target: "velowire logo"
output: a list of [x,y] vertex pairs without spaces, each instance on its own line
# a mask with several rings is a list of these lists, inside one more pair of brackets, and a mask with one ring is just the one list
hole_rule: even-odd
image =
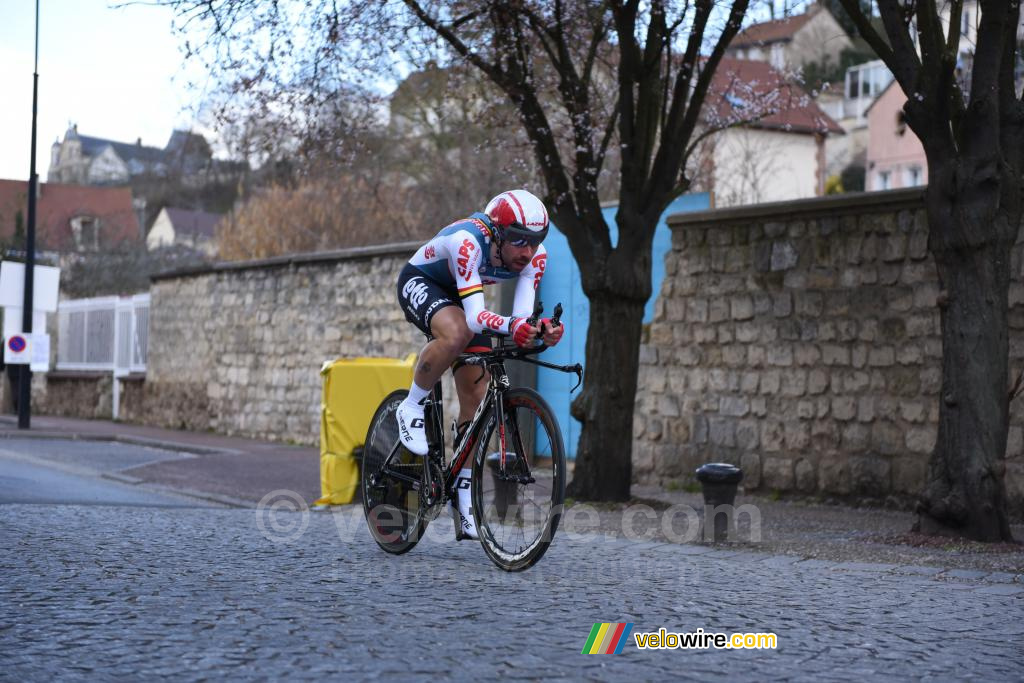
[[633,623],[595,623],[580,654],[616,654],[620,653],[634,625]]

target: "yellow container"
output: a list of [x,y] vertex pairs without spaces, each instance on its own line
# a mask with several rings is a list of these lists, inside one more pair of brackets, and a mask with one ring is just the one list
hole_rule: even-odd
[[352,452],[362,445],[374,413],[382,399],[396,389],[407,388],[411,383],[417,354],[411,354],[406,359],[370,358],[339,359],[325,363],[321,371],[323,387],[321,409],[320,453],[321,497],[314,504],[327,505],[343,505],[351,502],[359,485],[359,469]]

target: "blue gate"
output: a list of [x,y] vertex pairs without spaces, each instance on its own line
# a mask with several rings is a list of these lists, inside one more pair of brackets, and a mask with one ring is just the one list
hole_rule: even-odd
[[[585,363],[585,347],[589,318],[589,302],[582,290],[579,270],[572,256],[566,237],[553,225],[544,243],[549,255],[538,297],[545,304],[545,313],[549,316],[555,304],[561,302],[564,308],[563,319],[566,324],[566,333],[559,345],[545,352],[542,357],[546,361],[558,364]],[[576,376],[541,368],[537,368],[536,388],[551,406],[557,417],[567,445],[567,453],[570,458],[575,458],[581,426],[570,414],[570,402],[581,390],[570,396],[570,392],[576,381]],[[666,217],[672,214],[710,209],[710,198],[708,192],[681,196],[671,203],[661,217],[653,241],[652,282],[652,296],[645,308],[644,323],[650,322],[653,318],[654,304],[664,277],[664,259],[671,245],[671,232],[666,223]],[[618,230],[615,220],[616,205],[603,208],[604,219],[610,227],[612,244],[617,244]]]

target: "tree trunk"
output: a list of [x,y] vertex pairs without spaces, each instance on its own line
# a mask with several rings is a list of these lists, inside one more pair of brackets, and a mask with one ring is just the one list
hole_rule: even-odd
[[578,444],[575,473],[566,493],[571,497],[587,500],[624,501],[630,497],[633,420],[637,384],[639,349],[644,311],[644,301],[604,292],[589,295],[590,317],[586,348],[586,366],[583,393],[572,403],[572,416],[583,424]]
[[935,200],[940,191],[929,188],[929,214],[932,248],[943,290],[939,297],[943,351],[943,368],[937,440],[929,464],[926,486],[919,505],[916,530],[931,534],[954,535],[985,541],[1012,540],[1006,513],[1003,479],[1009,417],[1008,380],[1008,301],[1010,251],[1016,232],[1006,211],[977,210],[963,192],[950,204],[936,207]]

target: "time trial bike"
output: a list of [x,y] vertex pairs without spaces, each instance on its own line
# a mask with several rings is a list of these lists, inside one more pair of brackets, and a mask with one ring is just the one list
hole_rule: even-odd
[[[399,555],[416,546],[429,522],[436,518],[450,500],[457,500],[456,486],[459,472],[470,462],[473,470],[470,483],[473,511],[480,542],[489,558],[505,571],[521,571],[534,565],[545,553],[556,532],[564,503],[566,470],[564,446],[558,422],[546,401],[534,389],[512,386],[504,364],[511,359],[578,375],[574,392],[582,382],[582,366],[549,364],[534,357],[548,347],[518,348],[501,341],[488,352],[461,355],[463,363],[481,368],[480,380],[489,375],[487,392],[469,425],[457,434],[452,447],[453,457],[446,463],[441,382],[437,381],[425,403],[424,417],[428,448],[427,456],[418,456],[405,449],[399,440],[396,411],[408,392],[402,389],[389,394],[376,409],[364,443],[362,470],[362,500],[371,536],[384,551]],[[543,305],[538,303],[529,321],[536,327]],[[561,304],[555,308],[552,325],[560,325]]]

